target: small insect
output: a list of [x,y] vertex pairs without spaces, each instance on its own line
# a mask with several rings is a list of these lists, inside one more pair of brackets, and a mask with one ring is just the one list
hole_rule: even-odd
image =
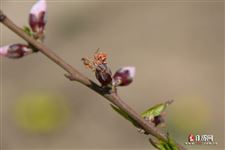
[[94,63],[96,63],[98,65],[102,64],[106,64],[107,54],[102,52],[98,52],[99,50],[99,49],[95,52],[94,59]]
[[98,68],[99,70],[101,67],[99,69],[99,65],[100,66],[103,64],[107,64],[106,62],[107,58],[107,54],[102,52],[99,52],[100,49],[98,48],[95,53],[93,58],[82,58],[82,60],[85,66],[90,69],[94,71]]
[[100,53],[98,48],[93,57],[94,58],[82,58],[82,60],[85,66],[90,69],[94,72],[95,72],[95,75],[98,80],[102,85],[103,86],[111,85],[112,83],[112,74],[110,69],[107,65],[106,59],[107,61],[107,54],[102,52],[101,51]]

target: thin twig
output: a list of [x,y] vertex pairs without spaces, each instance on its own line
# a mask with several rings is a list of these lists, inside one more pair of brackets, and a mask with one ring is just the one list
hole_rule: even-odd
[[[118,107],[129,114],[146,132],[162,141],[167,141],[167,138],[165,134],[164,134],[158,129],[146,121],[135,111],[120,98],[117,94],[113,93],[108,93],[103,90],[100,86],[85,76],[76,69],[67,63],[61,58],[51,50],[41,43],[38,42],[34,39],[29,36],[20,28],[13,22],[0,10],[0,21],[11,30],[18,35],[45,55],[68,73],[64,76],[68,78],[72,81],[77,81],[88,87],[105,98]],[[181,150],[185,150],[185,148],[178,144],[177,144],[180,149]]]

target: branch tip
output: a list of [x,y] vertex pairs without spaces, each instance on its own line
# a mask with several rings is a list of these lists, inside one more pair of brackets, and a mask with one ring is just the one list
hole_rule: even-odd
[[65,74],[63,75],[71,81],[73,81],[77,80],[73,75],[69,74]]
[[0,22],[3,22],[6,17],[3,12],[4,11],[0,10]]

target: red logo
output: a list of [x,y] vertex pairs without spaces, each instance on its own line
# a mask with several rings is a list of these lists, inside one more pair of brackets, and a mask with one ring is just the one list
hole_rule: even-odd
[[192,134],[191,133],[188,137],[188,141],[190,142],[194,142],[195,140],[195,136]]

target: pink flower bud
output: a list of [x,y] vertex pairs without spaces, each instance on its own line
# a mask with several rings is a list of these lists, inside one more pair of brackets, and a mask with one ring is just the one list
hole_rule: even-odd
[[43,33],[45,25],[46,25],[46,15],[47,5],[45,0],[38,0],[33,6],[30,12],[29,17],[29,23],[33,31],[34,32],[39,33]]
[[27,45],[21,44],[11,44],[13,45],[9,45],[1,47],[0,48],[0,56],[4,56],[10,58],[20,58],[26,55],[33,53],[34,52],[30,49],[29,48]]
[[0,48],[0,56],[6,56],[9,48],[9,45],[1,47]]
[[99,64],[95,71],[95,73],[96,77],[101,84],[103,85],[101,86],[106,86],[111,84],[112,82],[112,76],[111,71],[107,65],[105,64],[101,64],[100,66]]
[[115,86],[124,86],[128,85],[132,82],[135,75],[135,67],[124,67],[120,69],[116,71],[116,72],[113,77],[113,78],[114,82],[113,80]]

